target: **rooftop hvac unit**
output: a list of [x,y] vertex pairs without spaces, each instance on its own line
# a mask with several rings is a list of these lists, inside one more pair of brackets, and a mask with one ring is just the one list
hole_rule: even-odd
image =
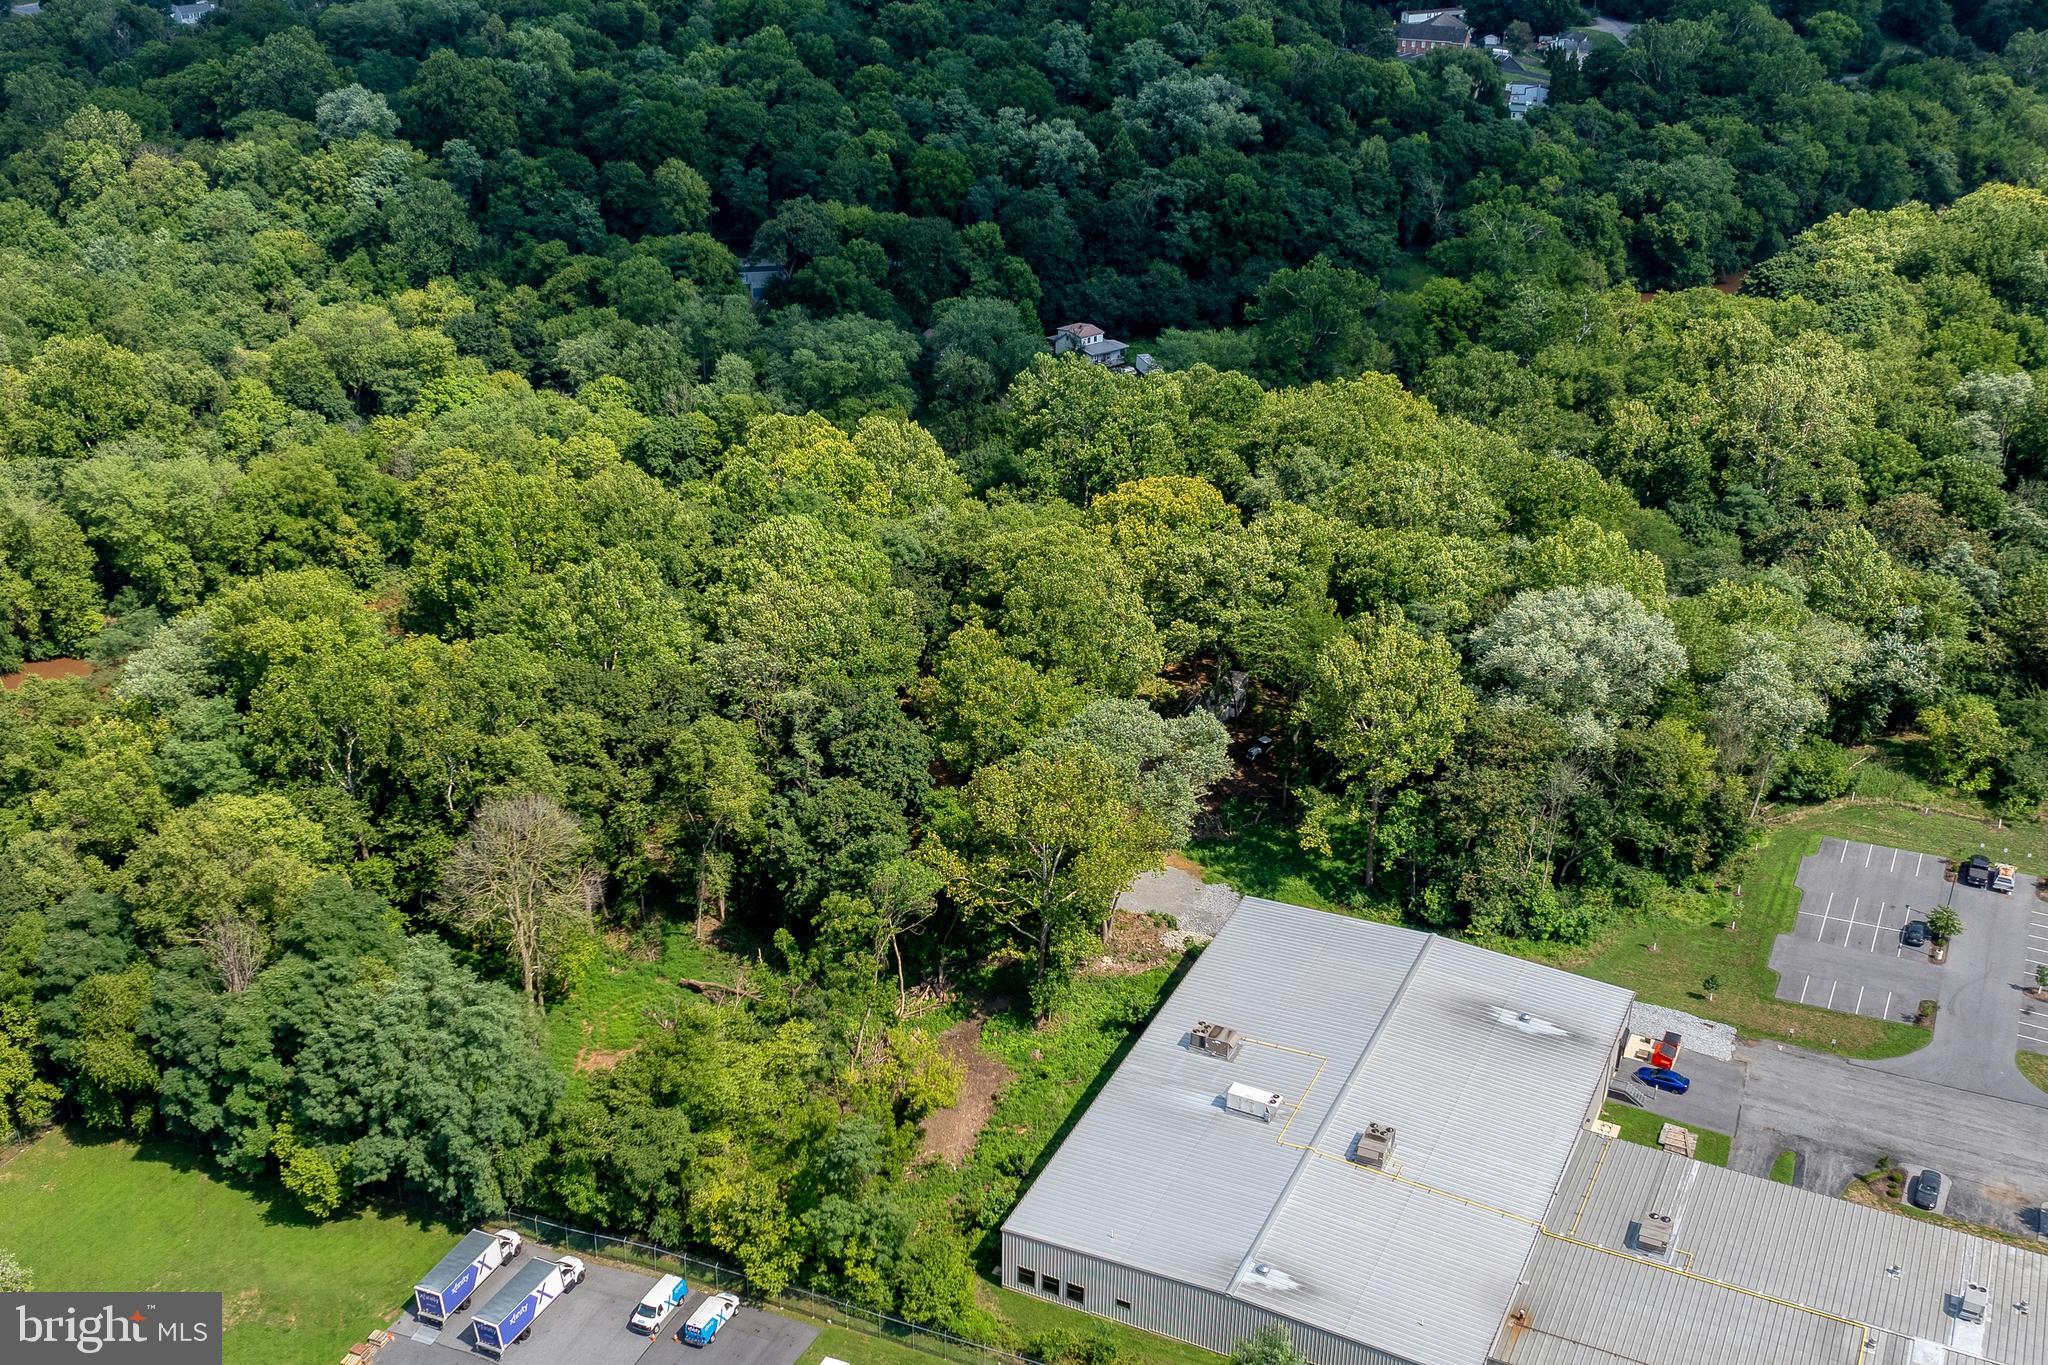
[[1281,1095],[1257,1087],[1234,1082],[1225,1093],[1225,1105],[1228,1110],[1252,1115],[1267,1122],[1281,1106],[1283,1102]]
[[1356,1164],[1376,1168],[1384,1168],[1390,1160],[1397,1132],[1391,1124],[1372,1123],[1356,1135],[1349,1159]]
[[1653,1211],[1645,1214],[1637,1225],[1636,1244],[1638,1250],[1651,1255],[1664,1256],[1670,1249],[1674,1227],[1673,1215]]
[[1227,1061],[1235,1060],[1242,1046],[1242,1040],[1238,1030],[1207,1021],[1198,1021],[1190,1033],[1190,1041],[1193,1049]]
[[1962,1322],[1977,1323],[1984,1320],[1988,1306],[1989,1286],[1968,1281],[1961,1295],[1956,1317]]

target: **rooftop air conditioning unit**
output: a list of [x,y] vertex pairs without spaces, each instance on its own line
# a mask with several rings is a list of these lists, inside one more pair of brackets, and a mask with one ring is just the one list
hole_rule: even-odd
[[1970,1323],[1982,1322],[1987,1313],[1989,1288],[1982,1284],[1968,1281],[1961,1296],[1956,1315],[1960,1321]]
[[1238,1030],[1206,1021],[1198,1021],[1190,1033],[1190,1041],[1193,1049],[1227,1061],[1234,1061],[1242,1047],[1242,1040]]
[[1673,1215],[1653,1211],[1645,1214],[1637,1225],[1636,1244],[1638,1250],[1651,1255],[1664,1256],[1670,1249],[1674,1227]]
[[1396,1136],[1396,1129],[1390,1124],[1372,1123],[1356,1135],[1349,1158],[1354,1164],[1383,1169],[1390,1159]]
[[1225,1106],[1230,1111],[1248,1114],[1268,1122],[1283,1103],[1282,1097],[1277,1093],[1241,1083],[1232,1083],[1225,1094]]

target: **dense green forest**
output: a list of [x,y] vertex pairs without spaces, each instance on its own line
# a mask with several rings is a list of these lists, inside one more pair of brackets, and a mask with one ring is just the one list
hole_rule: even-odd
[[[60,1120],[170,1137],[324,1215],[361,1198],[395,1198],[475,1217],[517,1205],[735,1260],[767,1291],[798,1283],[983,1336],[973,1269],[1041,1148],[992,1130],[961,1171],[919,1160],[920,1125],[960,1084],[928,1021],[983,1010],[1014,1031],[1080,1012],[1106,1046],[1049,1074],[1082,1080],[1153,998],[1139,983],[1079,993],[1119,889],[1218,809],[1251,805],[1348,870],[1360,907],[1451,933],[1576,944],[1713,877],[1770,804],[1839,796],[1855,744],[1911,730],[1939,784],[2031,819],[2048,792],[2048,283],[2048,4],[1632,4],[1630,39],[1549,61],[1550,103],[1511,119],[1496,61],[1476,50],[1394,61],[1390,14],[1358,0],[353,0],[232,0],[191,28],[129,0],[52,0],[0,23],[0,665],[89,659],[90,677],[23,680],[0,701],[0,1137]],[[747,971],[688,994],[614,1066],[571,1078],[541,1046],[548,1009],[679,935]],[[1047,354],[1046,331],[1080,319],[1140,341],[1166,368],[1142,377]],[[1517,35],[1587,18],[1552,0],[1473,8]],[[776,271],[759,303],[740,282],[742,259]]]

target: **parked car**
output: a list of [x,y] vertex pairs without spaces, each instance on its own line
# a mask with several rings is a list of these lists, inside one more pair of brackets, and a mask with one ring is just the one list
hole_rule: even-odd
[[2004,894],[2012,894],[2016,883],[2016,867],[2008,864],[1995,864],[1991,885],[1991,889]]
[[1912,920],[1905,924],[1901,931],[1901,942],[1904,947],[1922,947],[1927,943],[1929,936],[1929,925],[1923,920]]
[[1685,1094],[1689,1089],[1690,1083],[1689,1078],[1668,1068],[1644,1066],[1634,1072],[1635,1079],[1642,1084],[1677,1095]]
[[721,1328],[739,1310],[738,1296],[728,1293],[721,1293],[708,1296],[692,1314],[680,1335],[687,1344],[701,1347],[710,1345]]
[[1940,1200],[1943,1186],[1943,1176],[1937,1171],[1930,1168],[1922,1170],[1909,1185],[1908,1200],[1917,1208],[1930,1211],[1936,1208]]
[[688,1287],[683,1277],[673,1274],[661,1276],[634,1310],[629,1320],[629,1327],[652,1336],[658,1333],[662,1324],[687,1296]]
[[1981,854],[1972,857],[1958,866],[1958,881],[1963,885],[1976,888],[1984,888],[1990,885],[1992,874],[1992,865],[1987,857]]

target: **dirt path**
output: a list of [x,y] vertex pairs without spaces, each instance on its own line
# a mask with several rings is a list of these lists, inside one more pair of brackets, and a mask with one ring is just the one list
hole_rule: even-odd
[[924,1122],[924,1155],[958,1167],[972,1152],[979,1133],[991,1118],[997,1094],[1013,1075],[1010,1069],[980,1046],[979,1040],[984,1020],[975,1016],[952,1026],[937,1039],[942,1053],[962,1066],[963,1078],[957,1103],[930,1115]]

